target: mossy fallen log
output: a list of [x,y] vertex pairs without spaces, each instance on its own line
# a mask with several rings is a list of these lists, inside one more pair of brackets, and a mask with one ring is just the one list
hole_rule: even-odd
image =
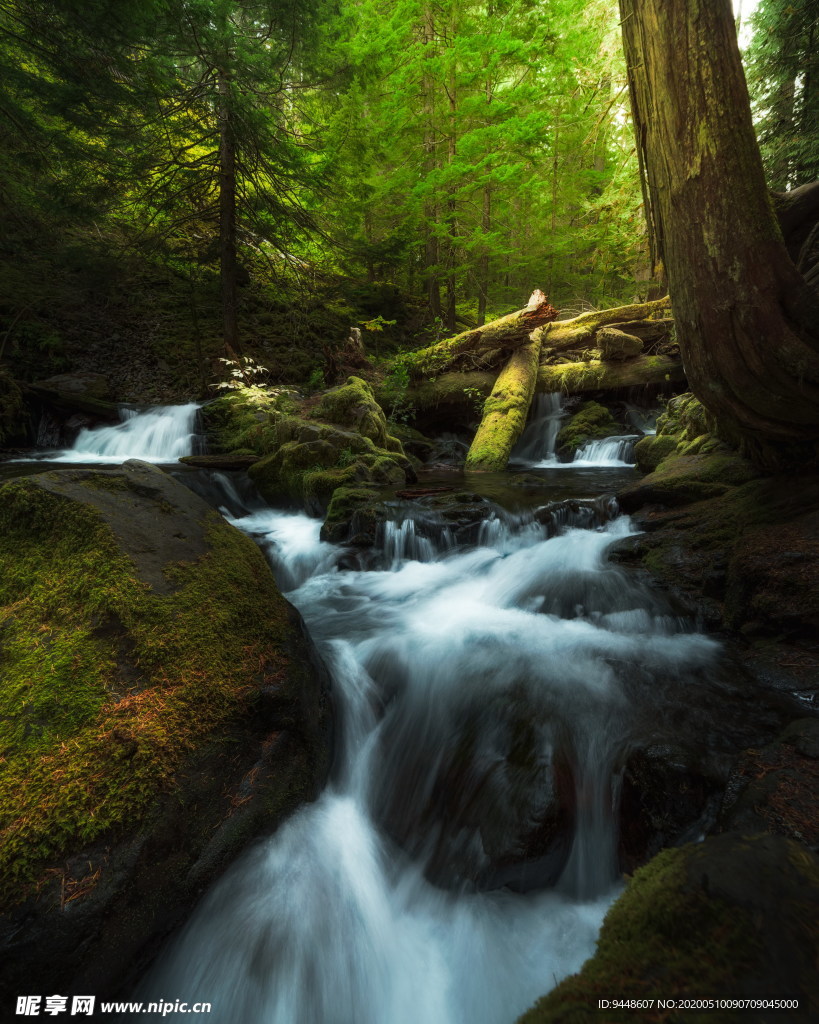
[[685,380],[685,372],[681,361],[668,356],[657,355],[640,357],[619,362],[607,362],[595,360],[540,366],[538,373],[537,392],[562,392],[569,394],[624,388],[667,382],[677,383]]
[[466,461],[466,469],[487,471],[500,470],[505,468],[514,445],[523,430],[537,383],[540,343],[534,335],[528,343],[515,351],[498,377],[491,394],[485,403],[482,420],[470,447]]
[[548,323],[538,331],[541,337],[542,354],[593,347],[596,333],[602,328],[616,326],[620,329],[639,336],[644,340],[648,340],[639,330],[646,331],[645,325],[651,315],[669,308],[670,302],[668,296],[658,300],[584,313],[569,320]]
[[557,316],[557,311],[549,304],[543,291],[535,290],[532,295],[527,306],[508,315],[425,348],[404,358],[412,376],[427,376],[455,369],[472,369],[498,363],[509,350],[525,345],[534,330],[547,324]]

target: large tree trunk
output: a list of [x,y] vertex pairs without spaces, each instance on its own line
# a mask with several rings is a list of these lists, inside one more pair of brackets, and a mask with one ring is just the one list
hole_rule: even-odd
[[729,0],[619,0],[637,142],[644,157],[654,224],[668,276],[678,335],[689,383],[716,421],[723,436],[739,442],[760,461],[776,464],[791,443],[819,439],[819,303],[789,259],[770,203],[754,132]]
[[466,459],[466,469],[488,471],[505,469],[512,449],[523,430],[537,383],[540,346],[538,338],[533,334],[529,341],[514,352],[496,381],[491,394],[484,404],[482,421],[474,437]]

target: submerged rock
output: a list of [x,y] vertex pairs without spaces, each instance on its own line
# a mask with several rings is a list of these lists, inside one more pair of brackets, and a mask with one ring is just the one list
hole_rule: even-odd
[[181,484],[149,465],[131,461],[117,471],[61,470],[9,482],[0,489],[0,665],[0,712],[4,719],[0,789],[1,866],[0,933],[3,999],[24,991],[116,991],[141,969],[209,882],[251,837],[272,829],[298,803],[317,794],[329,762],[330,716],[326,677],[296,611],[281,597],[259,549]]
[[622,426],[616,422],[608,409],[596,402],[590,401],[582,404],[561,429],[556,438],[556,452],[563,458],[570,460],[578,449],[590,440],[600,440],[622,433]]

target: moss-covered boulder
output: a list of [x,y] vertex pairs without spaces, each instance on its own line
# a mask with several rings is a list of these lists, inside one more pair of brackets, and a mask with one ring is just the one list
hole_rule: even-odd
[[599,440],[622,433],[623,427],[615,421],[608,409],[596,402],[590,401],[582,404],[561,429],[556,440],[556,449],[562,457],[571,459],[577,450],[588,441]]
[[203,406],[200,414],[210,450],[215,454],[241,453],[262,456],[267,455],[278,446],[276,423],[281,417],[290,414],[299,407],[298,394],[291,388],[268,388],[253,386],[229,391],[214,401]]
[[659,504],[676,507],[723,495],[731,488],[744,484],[760,476],[760,472],[746,459],[729,451],[721,450],[710,454],[671,454],[661,461],[652,473],[621,491],[618,495],[618,500],[625,511],[632,511],[646,504]]
[[301,399],[292,389],[244,388],[227,395],[203,409],[211,446],[236,458],[249,451],[262,457],[248,469],[251,477],[261,494],[273,505],[299,505],[314,515],[325,512],[337,487],[376,488],[399,486],[415,475],[399,440],[388,434],[385,417],[368,384],[352,376],[345,385],[326,392],[317,402]]
[[389,435],[385,414],[375,398],[371,387],[360,378],[351,375],[345,385],[333,389],[323,395],[311,413],[313,418],[352,429],[362,436],[371,439],[376,446],[386,450],[403,454],[403,449],[399,440]]
[[370,547],[375,543],[379,527],[384,523],[387,517],[385,506],[380,502],[378,492],[370,488],[354,486],[340,486],[334,492],[330,500],[321,533],[321,539],[332,543],[341,544],[346,543],[356,547]]
[[[809,1021],[819,995],[819,973],[815,970],[819,943],[819,858],[803,846],[776,836],[743,836],[733,833],[661,853],[635,875],[606,917],[594,957],[520,1018],[519,1024],[607,1021],[725,1022],[737,1020],[737,1009],[717,1009],[707,1012],[685,1009],[659,1009],[657,999],[798,998],[799,1010],[784,1012],[788,1020]],[[639,1010],[599,1009],[600,1001],[617,999],[654,1000],[653,1005]],[[772,1011],[747,1011],[749,1020],[763,1021],[776,1018]]]
[[130,461],[117,471],[63,470],[11,481],[0,488],[0,717],[4,720],[0,756],[0,932],[3,996],[26,991],[93,991],[103,996],[142,968],[158,940],[179,921],[206,884],[252,836],[273,828],[298,803],[315,795],[325,776],[329,760],[330,713],[324,673],[294,609],[281,597],[259,549],[190,491],[154,467]]

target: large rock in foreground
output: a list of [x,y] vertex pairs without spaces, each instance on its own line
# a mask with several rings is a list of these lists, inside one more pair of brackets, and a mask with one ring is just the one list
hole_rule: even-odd
[[[819,858],[800,844],[774,836],[744,837],[734,832],[663,852],[636,873],[625,892],[610,909],[602,928],[596,954],[579,973],[568,978],[520,1019],[519,1024],[598,1021],[712,1021],[718,1024],[736,1019],[810,1021],[819,997],[819,976],[815,970],[819,948]],[[790,1011],[721,1009],[660,1011],[657,997],[667,1000],[797,998],[799,1009]],[[613,1000],[645,1000],[641,1009],[616,1009]],[[600,1009],[600,1000],[609,1000],[608,1008]]]
[[304,633],[299,614],[281,597],[259,549],[179,483],[149,465],[130,461],[117,471],[64,470],[13,481],[0,488],[0,713],[4,721],[0,766],[0,999],[28,992],[90,991],[103,998],[130,982],[214,876],[251,837],[270,829],[300,802],[318,793],[329,762],[330,713],[324,671]]

